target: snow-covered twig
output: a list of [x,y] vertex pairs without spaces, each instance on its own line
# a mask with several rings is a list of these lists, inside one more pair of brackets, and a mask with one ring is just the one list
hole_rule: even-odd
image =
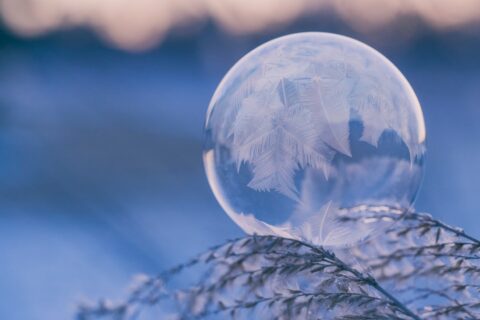
[[[232,240],[158,276],[145,278],[123,303],[115,305],[103,303],[80,307],[77,316],[79,320],[104,319],[148,319],[148,309],[154,310],[156,317],[179,319],[225,318],[246,319],[256,318],[271,319],[446,319],[458,318],[480,319],[480,258],[480,242],[461,230],[447,225],[425,214],[407,213],[402,216],[393,215],[389,218],[398,220],[390,230],[358,246],[335,252],[300,241],[268,236],[255,236]],[[195,268],[201,269],[195,282],[180,287],[173,285],[171,291],[166,291],[166,283]]]

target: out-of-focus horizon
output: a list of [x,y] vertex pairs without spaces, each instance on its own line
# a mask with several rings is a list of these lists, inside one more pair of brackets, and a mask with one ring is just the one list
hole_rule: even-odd
[[[363,33],[368,33],[392,24],[403,18],[417,18],[437,31],[460,29],[480,22],[480,6],[476,0],[451,1],[445,0],[393,0],[389,1],[375,0],[348,1],[342,0],[305,0],[293,1],[283,0],[247,1],[229,0],[201,0],[197,1],[185,0],[170,1],[140,0],[133,2],[125,0],[92,1],[50,0],[0,0],[0,14],[7,27],[20,36],[30,37],[39,36],[60,29],[75,27],[89,27],[108,42],[115,46],[126,50],[141,51],[149,49],[159,44],[167,35],[177,32],[196,33],[209,21],[213,21],[216,26],[233,35],[249,35],[267,31],[286,24],[292,23],[306,15],[313,16],[327,12],[337,16],[347,25]],[[409,37],[416,31],[415,27],[407,31],[403,36]]]
[[332,32],[353,37],[374,47],[399,67],[416,92],[423,109],[427,128],[426,174],[415,206],[451,224],[460,226],[480,237],[477,193],[480,179],[479,119],[480,115],[480,8],[477,1],[426,0],[422,1],[320,1],[150,0],[129,1],[123,0],[0,0],[0,283],[0,319],[67,319],[73,315],[75,304],[83,298],[122,297],[134,273],[154,273],[187,259],[213,245],[242,234],[216,203],[205,178],[201,159],[204,117],[210,98],[226,71],[244,54],[266,41],[285,34],[308,31]]

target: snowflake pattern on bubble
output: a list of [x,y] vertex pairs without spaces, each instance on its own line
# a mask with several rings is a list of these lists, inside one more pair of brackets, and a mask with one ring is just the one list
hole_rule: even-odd
[[379,53],[361,42],[342,36],[324,33],[301,33],[275,39],[255,49],[240,60],[226,75],[216,90],[208,109],[205,130],[204,162],[208,179],[216,198],[229,216],[248,234],[274,235],[297,239],[325,246],[343,246],[352,244],[383,230],[391,224],[385,213],[403,213],[411,208],[421,182],[425,143],[425,130],[422,112],[414,92],[407,81],[394,65]]

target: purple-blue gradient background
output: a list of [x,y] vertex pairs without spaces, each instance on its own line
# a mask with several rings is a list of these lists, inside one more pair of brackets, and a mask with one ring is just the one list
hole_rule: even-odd
[[106,46],[87,30],[79,29],[64,30],[35,39],[25,39],[14,36],[5,28],[0,28],[0,319],[66,319],[72,317],[76,303],[84,298],[122,298],[133,274],[154,273],[188,258],[212,245],[242,234],[221,210],[210,191],[204,174],[201,156],[203,119],[210,97],[226,71],[243,55],[265,41],[291,32],[308,31],[336,32],[354,37],[376,48],[396,64],[410,82],[422,104],[427,128],[427,146],[426,173],[416,207],[450,223],[461,226],[474,235],[480,236],[479,194],[480,176],[480,31],[472,27],[451,31],[435,31],[421,24],[410,39],[397,41],[397,33],[413,22],[407,20],[381,33],[358,33],[334,17],[325,17],[321,20],[310,18],[252,36],[235,37],[209,25],[194,33],[171,35],[161,45],[142,53],[129,53]]

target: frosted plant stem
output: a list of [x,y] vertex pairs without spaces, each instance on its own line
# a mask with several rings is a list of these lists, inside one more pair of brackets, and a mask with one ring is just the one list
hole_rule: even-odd
[[[400,209],[394,207],[376,206],[362,206],[364,205],[351,208],[342,208],[348,212],[353,211],[364,210],[371,210],[377,213],[383,213],[383,215],[377,214],[377,219],[385,217],[397,219],[402,217],[416,221],[421,221],[427,223],[432,227],[439,228],[454,234],[459,237],[462,237],[480,246],[480,240],[466,233],[463,229],[454,227],[435,219],[428,214],[424,213],[418,213],[410,210],[400,211]],[[352,219],[344,217],[342,218],[348,221]],[[393,215],[389,214],[393,212]]]
[[313,245],[300,241],[304,245],[319,253],[324,254],[327,259],[329,259],[336,265],[344,270],[349,272],[366,284],[370,286],[376,290],[390,301],[394,305],[406,315],[416,320],[421,320],[421,318],[412,311],[400,301],[391,294],[376,281],[372,276],[363,274],[363,273],[345,263],[336,256],[333,252],[323,249],[321,249],[325,252],[320,252],[319,248]]
[[475,238],[475,237],[469,235],[462,229],[455,228],[435,219],[431,218],[431,222],[436,226],[440,228],[442,228],[457,235],[457,236],[465,238],[475,243],[476,244],[480,245],[480,240]]
[[370,277],[370,278],[367,283],[378,291],[393,303],[400,309],[404,312],[403,313],[411,317],[416,320],[421,320],[421,318],[414,313],[402,303],[382,287],[381,287],[375,279]]

